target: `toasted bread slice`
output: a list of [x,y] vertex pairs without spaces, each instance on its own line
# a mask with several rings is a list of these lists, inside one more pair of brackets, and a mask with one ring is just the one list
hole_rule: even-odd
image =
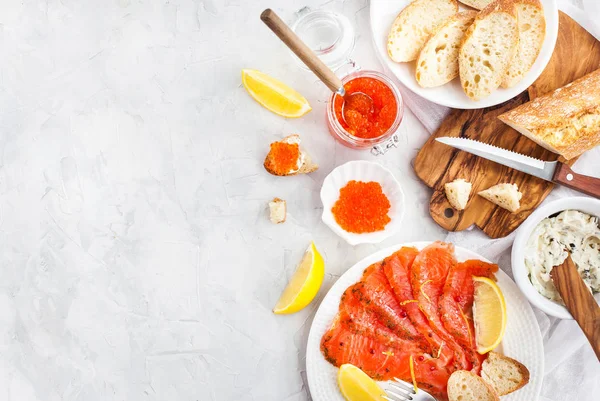
[[[294,134],[286,137],[281,141],[272,143],[270,151],[265,158],[264,165],[265,169],[271,174],[281,176],[286,176],[300,174],[307,174],[315,171],[318,169],[318,165],[312,162],[310,156],[304,151],[300,149],[300,135]],[[295,165],[290,167],[288,166],[284,167],[282,161],[278,159],[279,153],[277,145],[278,144],[298,145],[298,156]]]
[[468,202],[470,194],[472,187],[471,183],[463,179],[457,179],[453,181],[444,185],[446,197],[453,208],[457,210],[464,210]]
[[442,85],[454,79],[459,74],[458,55],[460,44],[468,27],[471,25],[477,14],[475,11],[465,11],[454,15],[439,27],[435,33],[429,38],[419,55],[416,68],[416,79],[420,86],[425,87],[434,87]]
[[501,396],[511,393],[523,387],[529,382],[530,374],[527,368],[521,363],[515,360],[492,351],[488,354],[488,358],[483,362],[481,374],[482,378],[494,388],[497,393]]
[[518,186],[515,184],[501,183],[479,192],[478,194],[489,201],[513,213],[515,213],[520,207],[520,200],[522,197],[522,193],[518,191]]
[[449,379],[447,387],[449,401],[499,401],[500,399],[498,395],[490,384],[485,381],[479,376],[469,371],[461,370],[453,372]]
[[286,218],[287,209],[286,208],[286,201],[282,199],[276,197],[269,203],[270,215],[270,220],[272,223],[277,224],[285,222]]
[[501,85],[504,88],[508,88],[517,84],[531,68],[535,62],[540,52],[545,38],[546,26],[543,8],[540,0],[515,0],[519,31],[519,42],[517,50]]
[[407,62],[417,59],[419,53],[427,40],[438,26],[458,11],[458,4],[457,0],[415,0],[400,12],[393,23],[388,36],[388,42],[387,47],[390,58],[396,62]]
[[596,146],[600,145],[600,69],[599,69],[565,86],[522,105],[497,117],[502,121],[545,148],[561,155],[567,159],[571,159]]
[[491,3],[494,0],[458,0],[462,3],[478,10],[481,10]]
[[513,0],[495,0],[480,12],[465,34],[459,53],[459,67],[461,84],[468,97],[476,101],[488,96],[501,85],[518,46],[518,32],[517,15]]

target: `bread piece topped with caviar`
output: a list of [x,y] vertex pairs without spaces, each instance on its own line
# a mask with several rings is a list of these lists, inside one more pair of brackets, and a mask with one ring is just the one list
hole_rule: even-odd
[[296,134],[286,136],[283,140],[271,143],[270,150],[265,159],[264,164],[265,169],[271,174],[279,176],[286,176],[300,174],[307,174],[318,170],[318,165],[312,162],[310,156],[304,151],[300,149],[300,136]]

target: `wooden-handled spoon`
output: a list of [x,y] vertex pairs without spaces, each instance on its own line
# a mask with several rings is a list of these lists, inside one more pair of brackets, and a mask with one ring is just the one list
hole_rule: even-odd
[[342,117],[346,119],[345,109],[351,104],[361,108],[366,113],[373,113],[374,110],[372,98],[366,94],[361,92],[346,93],[342,80],[326,65],[320,59],[287,25],[272,9],[266,9],[261,13],[260,18],[287,46],[331,91],[341,96],[345,102],[342,105]]
[[594,349],[597,357],[600,362],[600,307],[580,276],[574,263],[569,255],[561,265],[553,267],[550,275],[567,308],[579,325]]

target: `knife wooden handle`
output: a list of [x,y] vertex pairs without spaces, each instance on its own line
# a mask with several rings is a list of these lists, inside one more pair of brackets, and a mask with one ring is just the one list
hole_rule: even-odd
[[584,193],[594,197],[600,200],[600,178],[591,177],[575,173],[568,165],[559,162],[557,164],[553,179],[556,182],[568,187]]
[[592,346],[600,362],[600,307],[580,276],[574,263],[569,255],[565,261],[561,265],[553,267],[551,273],[551,277],[566,306],[583,331]]

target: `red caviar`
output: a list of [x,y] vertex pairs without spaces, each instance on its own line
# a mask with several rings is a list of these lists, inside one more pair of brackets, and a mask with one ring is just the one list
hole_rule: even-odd
[[373,100],[373,111],[369,111],[369,104],[364,104],[363,97],[351,97],[351,101],[346,104],[344,108],[345,112],[345,120],[342,114],[342,105],[344,101],[342,97],[336,96],[334,102],[334,110],[336,118],[340,124],[347,132],[356,137],[363,138],[376,138],[385,134],[393,124],[396,118],[398,111],[398,106],[397,101],[391,88],[386,84],[378,79],[367,77],[358,77],[347,82],[344,86],[347,94],[358,92],[368,95]]
[[332,209],[333,216],[338,224],[346,231],[354,233],[367,233],[383,230],[391,220],[388,214],[391,205],[380,184],[376,182],[366,182],[351,180],[344,187],[340,189],[340,195]]
[[292,171],[297,170],[298,166],[297,165],[300,154],[299,146],[297,143],[275,142],[270,144],[270,151],[267,159],[271,160],[276,174],[285,175]]

